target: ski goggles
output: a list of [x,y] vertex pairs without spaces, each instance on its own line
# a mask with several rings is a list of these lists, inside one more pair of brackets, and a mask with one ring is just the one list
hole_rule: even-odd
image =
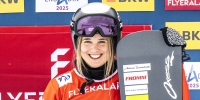
[[94,36],[95,33],[96,35],[97,30],[101,36],[106,37],[116,36],[121,30],[122,32],[122,22],[120,22],[117,20],[113,18],[106,16],[88,16],[84,17],[80,19],[76,22],[75,23],[73,28],[71,29],[74,30],[76,35],[86,37],[90,37]]

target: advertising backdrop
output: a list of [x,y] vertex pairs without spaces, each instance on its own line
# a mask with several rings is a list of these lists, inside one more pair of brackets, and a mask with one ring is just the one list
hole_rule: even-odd
[[188,86],[190,90],[199,90],[200,88],[200,66],[199,68],[200,62],[185,62],[184,65],[185,72],[187,81],[188,82]]
[[102,0],[102,4],[103,3],[107,4],[111,6],[118,11],[154,11],[154,0]]
[[[67,71],[71,70],[74,66],[74,61],[75,57],[74,53],[74,49],[71,38],[70,26],[61,26],[4,26],[0,27],[0,62],[1,60],[0,67],[0,77],[1,81],[0,90],[0,100],[42,100],[41,96],[42,96],[45,89],[49,81],[54,77]],[[123,36],[133,32],[144,30],[151,30],[151,25],[124,25]]]
[[0,13],[17,13],[22,12],[20,13],[24,12],[24,0],[0,0]]
[[200,35],[199,31],[200,32],[199,30],[200,22],[166,22],[166,27],[172,27],[178,31],[183,37],[187,44],[186,49],[189,50],[198,50],[200,49],[200,45],[196,45],[199,44],[200,44]]
[[[152,25],[152,30],[158,30],[166,26],[166,22],[180,22],[179,26],[183,22],[195,22],[199,23],[200,21],[199,17],[200,15],[199,5],[200,1],[198,0],[88,0],[88,3],[95,2],[103,2],[110,5],[119,11],[120,16],[124,25]],[[9,27],[18,26],[25,26],[28,30],[27,26],[33,26],[37,27],[46,26],[50,27],[51,26],[70,25],[70,21],[74,13],[68,10],[71,8],[64,9],[68,6],[72,4],[69,3],[75,2],[72,6],[78,6],[78,2],[86,1],[84,0],[24,0],[0,0],[0,27],[9,26]],[[14,98],[21,97],[25,98],[30,98],[35,97],[36,94],[38,97],[43,93],[32,93],[33,91],[25,91],[31,93],[20,92],[17,89],[15,94],[8,91],[2,92],[5,87],[0,87],[0,98],[9,97],[1,100],[13,100]],[[50,58],[52,64],[48,65],[51,67],[57,62],[58,62],[57,64],[61,63],[69,65],[70,63],[67,59],[63,58],[72,50],[65,47],[57,50],[55,47],[50,53],[56,52],[52,55],[57,54],[57,51],[62,51],[61,56],[60,53],[57,59],[51,59],[53,57],[49,57],[48,62]],[[194,48],[199,46],[198,40],[199,36],[199,30],[188,30],[187,26],[188,27],[198,27],[198,25],[190,24],[187,23],[182,25],[185,26],[187,30],[182,31],[189,31],[184,33],[189,36],[186,36],[186,39],[191,39],[187,41],[193,42]],[[192,59],[184,62],[193,63],[200,62],[200,49],[187,49],[186,52]],[[9,49],[4,48],[9,46],[9,42],[19,43],[21,42],[15,41],[13,42],[12,39],[7,38],[8,44],[5,42],[0,43],[6,47],[1,47],[1,51],[5,49],[6,50],[11,50],[12,52],[11,54],[6,53],[8,54],[6,59],[14,57],[10,54],[17,55],[19,56],[23,53],[19,54],[13,49],[15,48]],[[196,89],[194,90],[190,88],[190,96],[191,100],[200,100],[200,89]],[[187,66],[184,66],[186,74],[186,77],[189,77],[187,73],[191,71],[191,65],[187,63]],[[191,85],[190,81],[194,83],[197,80],[192,76],[195,73],[191,73],[189,85],[193,87],[198,85]],[[16,82],[10,81],[16,88],[24,85],[14,83]],[[7,31],[18,32],[22,29],[16,28],[13,30],[5,30]],[[2,78],[1,82],[9,82],[9,79]],[[196,75],[198,75],[198,68],[194,67],[194,71],[196,72]],[[25,50],[27,51],[23,50],[24,53],[30,52],[30,48]],[[18,56],[16,60],[23,64],[22,60],[20,60]],[[0,64],[3,64],[5,61],[1,59]],[[10,35],[11,38],[18,38],[15,34],[15,37]],[[48,11],[46,10],[54,9],[54,11],[57,6],[55,13],[53,10]],[[17,68],[11,68],[7,66],[9,70],[15,69]],[[29,45],[27,46],[34,50],[34,48]],[[0,41],[6,38],[2,36]],[[42,36],[38,36],[38,38],[33,38],[37,40]],[[29,56],[35,56],[32,52]],[[22,38],[18,37],[23,40],[24,39],[28,40],[30,39]],[[0,55],[0,58],[6,56],[4,53],[4,56]],[[40,4],[36,1],[44,2]],[[6,31],[1,29],[1,33]],[[60,71],[62,68],[58,68],[58,71]],[[4,70],[1,70],[0,76]],[[60,62],[62,57],[63,61],[64,62]],[[53,30],[48,28],[49,29],[45,31]],[[25,48],[25,45],[20,47]],[[41,28],[35,30],[39,31]],[[10,62],[11,66],[14,64]],[[122,8],[124,10],[118,10]],[[192,39],[195,39],[195,43]],[[200,67],[199,65],[196,67]],[[33,30],[30,31],[34,32]],[[43,90],[38,92],[44,91]],[[51,8],[48,7],[51,6]],[[5,53],[5,51],[2,52]],[[65,55],[62,54],[65,53]],[[196,66],[196,64],[193,65]],[[45,72],[45,70],[42,71]]]
[[200,0],[165,0],[165,10],[200,10]]
[[36,6],[35,4],[36,10],[36,12],[74,12],[79,8],[88,3],[88,0],[36,0]]

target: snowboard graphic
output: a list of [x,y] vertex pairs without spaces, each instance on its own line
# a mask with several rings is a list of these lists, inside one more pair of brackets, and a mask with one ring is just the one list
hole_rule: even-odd
[[181,46],[175,47],[171,47],[166,44],[163,38],[162,32],[157,30],[151,31],[142,31],[130,34],[122,38],[119,42],[117,46],[117,60],[119,80],[120,92],[121,100],[182,100],[182,53]]

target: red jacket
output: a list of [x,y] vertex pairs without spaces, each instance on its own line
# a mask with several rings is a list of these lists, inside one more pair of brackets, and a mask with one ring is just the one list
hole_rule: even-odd
[[117,70],[111,75],[108,77],[102,80],[94,80],[95,82],[90,86],[87,85],[85,88],[85,94],[81,94],[79,89],[80,89],[82,84],[87,81],[86,80],[86,79],[78,73],[76,69],[74,69],[61,75],[51,80],[48,85],[43,95],[43,100],[91,100],[120,100],[120,96],[118,80],[118,75]]
[[[51,80],[48,85],[45,91],[43,96],[43,100],[91,100],[89,99],[96,100],[120,100],[119,86],[118,81],[118,74],[116,70],[112,75],[105,79],[101,80],[95,80],[95,82],[90,86],[86,86],[85,90],[85,94],[80,94],[80,90],[81,86],[85,81],[86,83],[86,79],[78,73],[76,69],[74,69],[61,75]],[[182,69],[182,81],[183,79],[182,86],[182,94],[183,100],[190,100],[190,96],[188,87],[187,82],[185,76],[185,72],[183,68]]]

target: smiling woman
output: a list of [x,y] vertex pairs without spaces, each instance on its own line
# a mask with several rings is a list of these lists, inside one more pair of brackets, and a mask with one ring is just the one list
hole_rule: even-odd
[[[83,63],[82,59],[84,60],[89,67],[93,68],[97,68],[103,65],[106,66],[105,72],[110,72],[113,65],[114,60],[113,43],[113,39],[109,37],[103,37],[99,34],[96,34],[92,37],[80,37],[78,38],[77,57],[77,67],[80,73],[81,71],[82,73],[82,67],[78,64],[82,64]],[[108,77],[110,73],[105,73],[104,77]]]
[[75,68],[72,70],[56,77],[50,81],[44,93],[43,98],[45,100],[86,100],[90,99],[95,100],[120,100],[120,96],[118,80],[117,65],[115,57],[116,46],[121,37],[122,26],[122,22],[117,12],[111,7],[105,4],[101,3],[90,3],[77,10],[73,16],[70,24],[71,32],[72,39],[76,53]]
[[97,67],[101,66],[106,63],[106,61],[109,59],[110,55],[109,57],[108,41],[107,37],[103,37],[99,34],[96,34],[92,37],[83,37],[80,45],[81,45],[78,49],[80,48],[81,49],[77,51],[81,51],[81,56],[89,66],[93,68],[97,68]]

